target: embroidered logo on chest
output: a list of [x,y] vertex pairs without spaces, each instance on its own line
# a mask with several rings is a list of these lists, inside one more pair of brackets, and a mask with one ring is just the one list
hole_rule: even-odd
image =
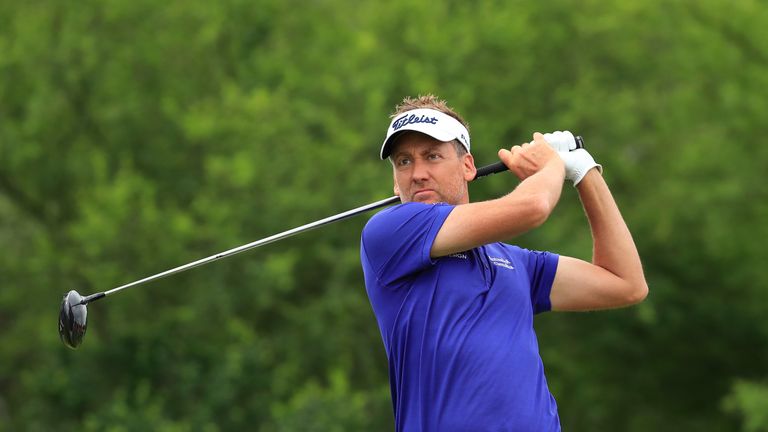
[[494,266],[502,267],[507,269],[514,270],[514,266],[512,264],[508,259],[489,256],[488,257],[488,258]]

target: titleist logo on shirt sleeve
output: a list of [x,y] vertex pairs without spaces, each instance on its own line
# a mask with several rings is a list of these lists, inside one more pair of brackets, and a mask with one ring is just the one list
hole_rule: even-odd
[[429,117],[424,115],[418,116],[412,114],[410,115],[405,115],[399,118],[393,122],[392,127],[395,131],[409,124],[421,123],[425,123],[436,124],[439,120],[435,117]]

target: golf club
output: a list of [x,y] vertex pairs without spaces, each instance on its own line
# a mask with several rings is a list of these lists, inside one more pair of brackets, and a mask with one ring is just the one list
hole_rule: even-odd
[[[74,349],[80,346],[87,329],[87,304],[126,289],[190,269],[289,237],[312,229],[355,216],[359,214],[390,205],[400,201],[399,195],[388,198],[359,207],[267,237],[175,268],[126,284],[104,292],[95,293],[84,297],[73,289],[64,295],[61,303],[58,328],[61,340],[68,347]],[[474,179],[509,170],[503,162],[499,162],[479,168]],[[576,148],[583,148],[583,139],[579,136],[575,136]]]

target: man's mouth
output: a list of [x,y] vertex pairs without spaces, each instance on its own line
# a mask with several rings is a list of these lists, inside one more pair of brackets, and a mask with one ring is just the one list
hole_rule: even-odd
[[435,191],[431,189],[422,189],[415,191],[413,194],[413,198],[416,199],[422,198],[426,198],[428,194],[435,193]]

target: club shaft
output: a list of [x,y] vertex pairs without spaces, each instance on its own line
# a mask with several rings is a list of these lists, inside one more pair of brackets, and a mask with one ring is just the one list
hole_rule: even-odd
[[290,237],[297,234],[341,220],[346,219],[365,212],[390,205],[400,200],[398,196],[394,196],[389,198],[375,202],[359,207],[313,222],[234,248],[154,275],[132,282],[104,292],[104,297],[122,290],[191,269],[224,258],[277,241]]

